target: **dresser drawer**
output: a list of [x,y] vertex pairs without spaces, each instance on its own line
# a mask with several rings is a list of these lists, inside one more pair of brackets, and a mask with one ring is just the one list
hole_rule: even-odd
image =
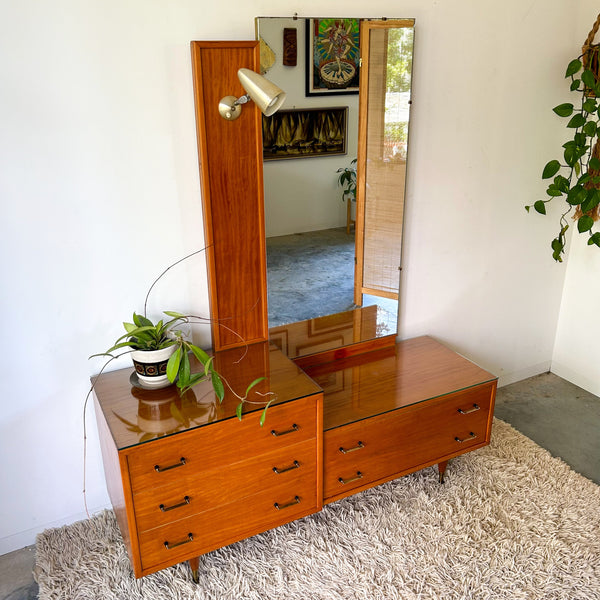
[[291,484],[310,478],[316,487],[317,467],[317,444],[314,438],[301,443],[232,464],[226,467],[204,470],[196,476],[184,477],[167,485],[154,488],[147,488],[134,495],[133,501],[138,531],[143,532],[198,513],[212,509],[258,493],[265,490],[284,495]]
[[429,401],[418,405],[400,409],[325,432],[324,453],[324,497],[328,499],[392,476],[397,473],[408,472],[428,463],[467,451],[470,447],[489,442],[489,419],[494,386],[489,384]]
[[495,388],[495,382],[446,396],[420,406],[399,420],[399,451],[402,470],[415,468],[425,464],[443,460],[447,457],[459,455],[474,447],[489,443],[491,428],[491,411]]
[[275,490],[270,489],[226,505],[219,506],[162,527],[143,532],[139,536],[140,549],[143,570],[154,570],[197,556],[315,512],[320,505],[313,477],[308,473],[297,478],[286,487]]
[[275,451],[317,437],[317,396],[311,396],[294,402],[270,407],[263,428],[258,425],[258,413],[245,415],[241,422],[235,418],[137,446],[128,455],[128,465],[131,487],[134,494],[144,489],[171,484],[187,477],[194,477],[209,469],[227,468],[247,457]]
[[389,474],[397,471],[397,451],[398,417],[396,412],[370,418],[349,425],[325,432],[324,439],[324,495],[326,499],[378,480]]

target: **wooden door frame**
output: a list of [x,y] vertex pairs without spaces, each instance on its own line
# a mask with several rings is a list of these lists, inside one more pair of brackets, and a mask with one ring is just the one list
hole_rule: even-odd
[[[363,294],[373,292],[373,290],[364,287],[364,243],[365,221],[366,179],[367,153],[367,143],[369,88],[369,57],[370,31],[378,29],[388,29],[404,27],[414,27],[415,19],[373,20],[364,19],[360,24],[360,45],[361,49],[360,66],[358,139],[357,156],[356,214],[355,219],[355,264],[354,287],[354,303],[358,306],[362,306],[363,300]],[[382,297],[393,297],[389,294],[377,292]]]

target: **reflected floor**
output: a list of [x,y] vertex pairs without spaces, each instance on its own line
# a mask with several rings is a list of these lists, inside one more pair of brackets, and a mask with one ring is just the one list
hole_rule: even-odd
[[[346,311],[356,308],[353,300],[354,272],[354,233],[347,234],[345,228],[332,229],[267,238],[267,274],[269,317],[269,328],[289,323]],[[364,296],[364,305],[376,304],[388,314],[390,328],[395,331],[397,320],[397,301],[371,296]]]

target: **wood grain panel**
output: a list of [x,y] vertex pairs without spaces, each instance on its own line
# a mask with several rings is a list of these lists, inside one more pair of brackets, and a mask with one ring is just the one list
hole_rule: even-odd
[[243,67],[260,72],[259,42],[191,42],[197,131],[204,216],[204,226],[209,276],[213,343],[217,350],[268,339],[267,295],[266,290],[266,251],[262,164],[261,114],[252,101],[244,105],[241,116],[236,121],[227,121],[220,116],[217,109],[220,99],[227,95],[241,96],[245,93],[237,76],[237,70]]
[[[435,462],[450,455],[455,456],[470,450],[474,446],[488,443],[490,433],[488,425],[495,389],[494,384],[487,384],[422,404],[389,413],[326,432],[324,448],[324,491],[326,499],[359,487],[363,489],[367,485],[394,473],[403,473],[415,470],[423,464]],[[349,483],[341,483],[339,479],[353,479],[359,471],[363,477]],[[475,404],[480,408],[466,414],[459,413],[458,409],[465,411],[471,410]],[[359,447],[359,443],[363,446],[359,449],[344,453],[339,448],[346,450]],[[456,437],[465,441],[457,442]]]
[[[140,535],[140,544],[144,575],[149,573],[240,540],[315,512],[321,503],[317,496],[313,478],[308,478],[304,481],[295,481],[285,490],[267,490],[259,494],[230,503],[176,522],[161,528],[151,530]],[[171,544],[185,543],[170,550],[165,547],[165,541]],[[277,510],[274,503],[279,503],[282,508]],[[193,539],[189,541],[188,534],[192,534]]]
[[292,483],[308,478],[314,482],[316,478],[318,459],[316,453],[317,442],[315,438],[308,441],[224,467],[207,469],[195,477],[182,477],[168,485],[145,490],[133,496],[137,525],[140,532],[155,528],[183,518],[209,510],[216,506],[228,504],[235,500],[254,495],[266,489],[284,493]]
[[[185,477],[196,476],[206,469],[226,467],[254,456],[278,450],[303,441],[316,438],[317,434],[317,404],[315,396],[269,408],[268,425],[260,428],[255,421],[247,419],[240,421],[232,419],[206,427],[182,433],[135,447],[128,454],[128,462],[132,489],[135,494],[145,488],[166,485],[179,481]],[[277,433],[290,432],[280,436],[272,435],[272,430]],[[185,464],[179,463],[183,457]]]

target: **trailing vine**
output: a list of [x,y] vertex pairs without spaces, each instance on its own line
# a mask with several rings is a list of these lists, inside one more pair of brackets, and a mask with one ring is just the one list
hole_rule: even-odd
[[565,127],[572,132],[572,138],[563,145],[563,154],[561,160],[553,159],[546,164],[542,173],[542,179],[551,181],[546,189],[547,199],[537,201],[531,206],[525,207],[528,212],[532,208],[541,215],[546,215],[546,205],[560,197],[566,204],[566,210],[560,215],[558,235],[551,241],[552,257],[560,263],[566,247],[566,234],[570,225],[570,220],[576,220],[578,233],[589,233],[588,245],[600,246],[600,232],[592,230],[600,217],[600,105],[597,99],[600,95],[600,85],[598,81],[599,53],[600,46],[591,44],[600,24],[600,15],[583,48],[583,54],[570,62],[566,70],[565,78],[570,80],[570,91],[579,95],[577,106],[572,103],[563,103],[553,108],[554,113],[560,117],[569,119]]

